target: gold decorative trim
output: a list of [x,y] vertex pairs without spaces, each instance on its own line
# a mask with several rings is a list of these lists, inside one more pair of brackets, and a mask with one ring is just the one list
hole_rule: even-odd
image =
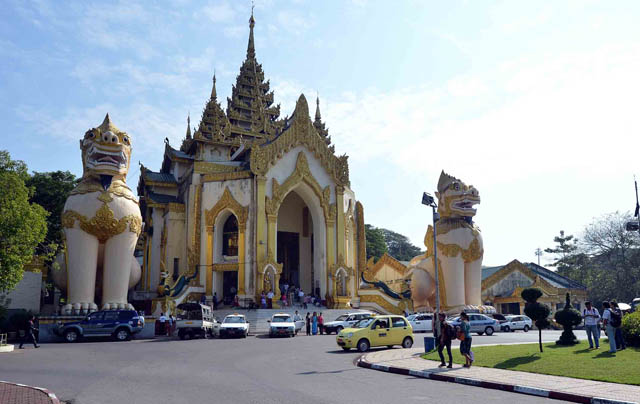
[[105,202],[104,203],[98,210],[93,218],[89,219],[85,216],[75,211],[71,210],[65,211],[62,215],[62,224],[64,228],[73,228],[77,220],[80,228],[84,231],[97,237],[100,243],[104,243],[110,238],[124,232],[128,224],[129,230],[139,236],[142,228],[142,220],[140,216],[130,215],[125,216],[120,219],[115,219],[114,213]]
[[412,305],[410,301],[406,300],[398,300],[397,306],[395,306],[382,297],[378,295],[368,294],[360,294],[360,307],[364,304],[369,303],[376,304],[388,313],[398,315],[403,314],[405,309],[410,312],[413,311]]
[[228,187],[225,187],[223,194],[216,204],[209,210],[205,210],[205,221],[207,226],[214,226],[216,218],[223,210],[228,209],[235,215],[238,221],[239,231],[244,231],[248,215],[248,207],[242,206],[232,195]]
[[180,213],[184,213],[186,212],[186,208],[184,204],[178,203],[168,203],[168,210],[171,212]]
[[375,277],[378,272],[386,265],[398,272],[401,276],[405,276],[407,273],[407,267],[403,264],[391,256],[387,253],[384,253],[382,257],[374,264],[372,259],[367,265],[367,271],[370,276]]
[[252,178],[253,174],[251,171],[239,171],[235,172],[225,172],[204,174],[202,177],[202,183],[211,182],[215,182],[232,180],[245,179]]
[[149,180],[144,180],[145,186],[163,187],[168,188],[177,188],[178,186],[177,182],[175,183],[166,182]]
[[[104,193],[105,191],[98,179],[91,177],[85,177],[70,193],[70,195],[79,195],[96,192]],[[124,181],[120,179],[113,179],[113,180],[110,186],[107,190],[107,192],[116,196],[123,197],[138,204],[138,202],[133,193],[128,187]]]
[[327,221],[332,217],[335,219],[336,212],[331,213],[335,204],[330,205],[330,187],[327,186],[323,189],[311,173],[305,153],[302,151],[298,154],[295,168],[291,175],[280,185],[274,177],[272,180],[272,198],[266,197],[265,209],[267,214],[276,217],[281,204],[288,193],[297,185],[301,182],[303,182],[310,186],[319,199],[325,218]]
[[206,174],[227,173],[243,171],[241,167],[227,165],[210,162],[200,161],[195,161],[194,164],[194,173]]
[[[361,272],[365,271],[367,266],[366,259],[366,241],[365,228],[363,206],[359,200],[356,204],[356,224],[357,262],[357,270]],[[356,282],[357,285],[359,282]]]
[[301,95],[296,104],[292,124],[271,142],[263,145],[254,144],[251,148],[250,159],[250,166],[253,173],[259,175],[265,175],[270,167],[276,163],[283,155],[295,147],[302,145],[312,152],[335,182],[339,185],[349,185],[348,155],[336,157],[333,152],[326,143],[325,138],[321,136],[313,126],[309,116],[308,105],[304,95]]
[[468,248],[463,248],[456,244],[445,244],[437,241],[438,250],[445,256],[450,257],[457,257],[460,253],[465,263],[476,261],[478,259],[482,258],[484,251],[480,246],[480,243],[476,237],[470,244]]
[[213,264],[213,270],[218,272],[231,271],[238,271],[239,267],[239,263],[215,263],[217,264]]

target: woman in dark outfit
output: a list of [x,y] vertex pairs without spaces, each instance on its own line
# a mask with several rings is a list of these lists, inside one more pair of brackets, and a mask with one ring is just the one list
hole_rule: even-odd
[[311,313],[307,312],[306,317],[306,334],[307,336],[311,335],[311,319],[310,314]]

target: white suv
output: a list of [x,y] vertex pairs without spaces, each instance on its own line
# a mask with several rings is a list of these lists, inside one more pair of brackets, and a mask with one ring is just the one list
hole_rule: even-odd
[[336,320],[329,322],[324,323],[324,329],[326,334],[330,334],[334,331],[337,335],[343,328],[350,328],[354,326],[360,320],[374,316],[375,314],[371,312],[354,312],[339,316]]
[[417,313],[408,316],[407,319],[411,325],[414,332],[432,332],[432,325],[433,313]]
[[512,315],[510,316],[505,316],[506,320],[500,323],[501,330],[506,332],[518,330],[522,330],[527,333],[532,327],[532,321],[529,317],[522,315]]

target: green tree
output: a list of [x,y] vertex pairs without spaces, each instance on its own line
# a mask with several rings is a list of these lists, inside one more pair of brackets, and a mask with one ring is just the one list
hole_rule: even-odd
[[11,160],[10,155],[7,151],[0,151],[0,204],[0,291],[12,290],[22,278],[23,266],[32,260],[36,248],[45,238],[47,227],[46,221],[47,213],[41,206],[28,202],[32,192],[24,183],[28,179],[27,166],[21,161]]
[[44,243],[39,246],[37,253],[42,254],[48,253],[53,256],[57,248],[62,245],[62,236],[61,215],[67,198],[79,181],[70,171],[56,171],[52,172],[34,172],[32,176],[26,181],[26,185],[33,189],[33,194],[29,201],[36,203],[43,207],[49,214],[47,218],[47,235]]
[[573,265],[572,259],[574,254],[578,249],[577,239],[574,239],[574,235],[569,235],[565,236],[565,233],[562,229],[559,236],[554,237],[554,241],[557,245],[552,248],[547,248],[543,251],[556,255],[555,261],[550,265],[558,268],[559,272],[569,272]]
[[539,346],[540,352],[543,352],[542,339],[542,329],[549,327],[549,322],[548,318],[551,312],[549,307],[536,301],[542,296],[542,291],[537,288],[526,288],[521,293],[522,300],[525,300],[525,314],[532,319],[539,331]]
[[383,234],[385,243],[389,254],[399,261],[409,261],[416,256],[422,253],[419,247],[412,244],[406,236],[384,228],[380,228]]
[[372,257],[377,260],[388,251],[386,243],[385,244],[384,234],[381,229],[365,223],[366,252],[367,260]]

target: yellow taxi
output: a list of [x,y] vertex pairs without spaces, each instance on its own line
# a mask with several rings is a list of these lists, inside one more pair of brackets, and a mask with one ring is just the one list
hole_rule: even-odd
[[352,328],[346,328],[340,331],[336,337],[336,341],[339,346],[345,350],[356,348],[361,352],[365,352],[371,347],[384,346],[391,347],[395,345],[400,345],[404,348],[410,348],[413,343],[413,330],[410,324],[404,317],[395,315],[382,315],[364,319],[355,324]]

